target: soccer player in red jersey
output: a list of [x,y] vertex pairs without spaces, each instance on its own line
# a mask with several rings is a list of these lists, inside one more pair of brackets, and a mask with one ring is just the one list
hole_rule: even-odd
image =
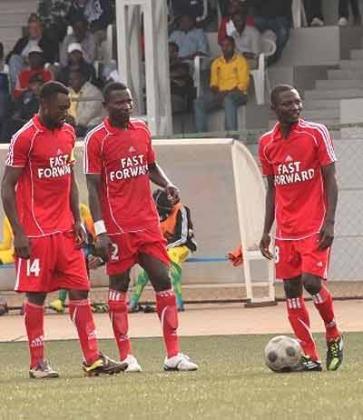
[[329,132],[324,125],[305,121],[300,118],[302,102],[298,92],[290,85],[277,85],[271,93],[271,104],[278,120],[273,129],[262,136],[259,143],[259,156],[263,173],[267,178],[266,212],[263,234],[260,244],[261,253],[267,258],[273,258],[269,248],[271,242],[270,231],[275,220],[276,225],[274,258],[276,267],[276,278],[283,279],[289,320],[305,354],[302,361],[304,370],[318,371],[322,369],[315,343],[310,331],[309,315],[303,299],[303,287],[312,296],[313,302],[325,324],[327,344],[327,370],[337,370],[343,361],[343,340],[335,319],[332,297],[325,284],[331,248],[334,236],[335,215],[338,195],[335,167],[336,158]]
[[104,121],[87,135],[85,142],[85,170],[89,195],[89,203],[97,236],[96,245],[100,256],[107,261],[107,272],[109,276],[109,312],[120,355],[120,360],[128,363],[127,373],[141,371],[140,365],[132,354],[128,331],[128,319],[127,292],[130,279],[130,269],[138,262],[146,272],[156,293],[156,309],[161,322],[167,355],[164,364],[164,370],[195,370],[199,367],[185,355],[180,353],[179,340],[177,335],[178,319],[176,300],[169,277],[169,260],[166,249],[166,242],[161,233],[158,214],[151,193],[150,180],[164,189],[174,199],[178,199],[178,189],[172,184],[156,162],[155,155],[151,142],[151,135],[144,121],[130,119],[133,108],[133,100],[129,89],[123,83],[110,83],[104,90],[104,103],[108,116]]
[[29,376],[36,379],[59,377],[58,373],[54,371],[44,357],[44,303],[47,293],[61,288],[68,290],[70,315],[77,329],[84,358],[83,369],[87,375],[109,374],[118,373],[128,365],[113,361],[99,352],[92,313],[88,299],[89,283],[82,251],[80,247],[85,239],[85,233],[81,223],[78,198],[78,190],[73,172],[75,136],[73,128],[64,122],[70,103],[67,87],[57,82],[47,82],[40,91],[40,111],[13,136],[9,149],[1,190],[4,209],[14,233],[14,247],[16,255],[16,292],[26,292],[27,299],[25,305],[25,322],[31,358]]

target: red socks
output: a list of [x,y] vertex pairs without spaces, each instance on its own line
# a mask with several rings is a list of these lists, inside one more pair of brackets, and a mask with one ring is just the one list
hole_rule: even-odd
[[179,340],[177,335],[178,321],[178,316],[176,304],[176,299],[173,290],[165,290],[167,291],[156,292],[156,307],[158,315],[162,325],[164,340],[165,345],[168,358],[172,357],[178,354],[180,350],[179,344]]
[[319,360],[319,358],[314,340],[310,331],[310,323],[309,316],[305,304],[303,296],[295,298],[287,298],[286,302],[287,304],[288,318],[295,334],[305,354],[311,357],[312,360]]
[[99,352],[95,326],[91,309],[90,304],[88,299],[81,300],[69,300],[69,308],[70,316],[77,329],[80,342],[85,362],[89,365],[99,358]]
[[329,340],[335,339],[339,337],[340,333],[337,327],[334,315],[333,302],[332,296],[326,287],[322,287],[318,294],[312,296],[313,301],[316,307],[320,314],[320,315],[324,322],[326,330],[326,339]]
[[27,332],[29,349],[31,360],[30,367],[33,368],[37,366],[40,361],[44,359],[44,306],[40,305],[33,304],[27,301],[24,305],[24,316],[26,331]]
[[128,354],[131,354],[131,343],[128,336],[128,309],[126,299],[127,293],[109,289],[109,314],[112,324],[114,334],[117,344],[119,351],[120,356],[120,360],[124,360]]

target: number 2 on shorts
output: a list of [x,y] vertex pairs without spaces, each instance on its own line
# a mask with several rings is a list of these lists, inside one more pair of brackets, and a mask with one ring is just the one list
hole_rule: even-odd
[[112,245],[111,260],[113,261],[117,261],[119,260],[119,256],[118,253],[119,249],[117,244],[113,243]]
[[32,260],[28,259],[26,260],[27,268],[27,276],[33,276],[38,277],[40,273],[40,263],[39,258],[36,258]]

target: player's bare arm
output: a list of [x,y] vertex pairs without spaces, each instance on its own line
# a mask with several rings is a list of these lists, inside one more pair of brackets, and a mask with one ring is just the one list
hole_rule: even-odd
[[176,202],[179,198],[179,189],[171,182],[162,169],[157,163],[149,164],[149,177],[152,182],[157,185],[165,189],[166,192],[171,200]]
[[16,255],[20,258],[29,259],[31,250],[29,238],[24,233],[23,228],[19,221],[16,203],[16,196],[15,189],[19,178],[24,168],[10,167],[6,165],[2,181],[1,190],[2,201],[5,213],[8,218],[14,234],[14,247]]
[[[100,196],[101,176],[97,174],[87,174],[86,177],[88,193],[88,197],[90,210],[96,227],[98,221],[102,221],[102,214],[99,196]],[[97,238],[95,244],[96,253],[100,257],[105,261],[107,261],[112,251],[113,246],[112,242],[110,238],[107,234],[106,229],[104,231],[96,232]]]
[[261,253],[268,259],[272,259],[273,256],[269,248],[271,241],[270,232],[274,221],[275,215],[275,193],[274,176],[267,176],[267,189],[265,203],[265,216],[263,234],[259,245]]
[[76,181],[74,172],[72,167],[71,178],[71,201],[70,199],[71,205],[71,209],[75,222],[74,226],[74,230],[76,235],[78,244],[81,246],[85,243],[87,239],[87,235],[82,223],[80,214],[79,205],[79,195],[78,186]]
[[336,172],[335,163],[330,163],[332,164],[322,167],[322,173],[323,177],[324,189],[326,193],[326,199],[327,209],[325,218],[323,226],[320,232],[319,247],[321,249],[325,249],[331,246],[334,239],[334,234],[335,216],[337,204],[338,196],[338,189],[336,177]]

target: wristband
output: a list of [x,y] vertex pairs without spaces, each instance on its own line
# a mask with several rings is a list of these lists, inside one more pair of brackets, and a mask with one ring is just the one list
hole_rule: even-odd
[[103,220],[99,220],[94,223],[94,227],[96,235],[97,236],[107,232],[104,221]]

